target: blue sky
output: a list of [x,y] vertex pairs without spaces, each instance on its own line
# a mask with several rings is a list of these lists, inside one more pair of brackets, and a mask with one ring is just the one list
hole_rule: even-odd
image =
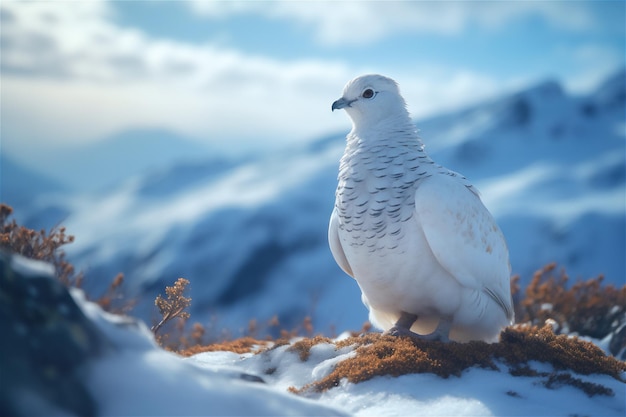
[[197,141],[244,148],[284,145],[350,129],[346,115],[330,112],[330,106],[350,78],[366,72],[379,72],[397,79],[416,119],[456,108],[523,87],[546,78],[557,78],[571,92],[583,93],[626,63],[625,1],[384,2],[327,2],[103,1],[78,2],[64,1],[30,2],[4,0],[0,5],[2,20],[2,148],[23,155],[51,147],[74,146],[99,140],[133,128],[164,128]]
[[[166,37],[199,45],[207,41],[216,40],[226,46],[236,48],[248,54],[261,54],[284,60],[312,58],[346,60],[359,65],[376,65],[383,59],[389,60],[388,65],[419,65],[425,58],[447,66],[463,66],[479,71],[494,72],[502,76],[513,76],[520,72],[520,63],[526,64],[526,71],[542,71],[549,73],[562,64],[566,49],[574,50],[587,43],[603,44],[617,51],[624,46],[624,2],[615,1],[577,2],[568,2],[582,17],[560,22],[558,17],[547,18],[538,10],[519,11],[519,16],[496,25],[481,24],[469,16],[458,28],[413,30],[406,28],[359,43],[352,40],[330,42],[318,41],[315,24],[267,16],[253,9],[224,16],[194,11],[192,7],[181,2],[169,1],[156,2],[120,1],[113,4],[118,12],[115,20],[124,26],[138,28],[155,37]],[[491,7],[490,2],[473,2],[471,7]],[[561,2],[559,13],[568,14],[568,3]],[[432,2],[422,2],[417,8],[433,8]],[[326,6],[331,14],[333,6],[329,1]],[[575,57],[570,57],[572,66],[576,67]],[[513,47],[517,56],[511,56]]]

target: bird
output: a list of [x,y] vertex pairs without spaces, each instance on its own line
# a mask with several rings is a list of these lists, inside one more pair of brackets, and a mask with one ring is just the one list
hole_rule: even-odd
[[482,202],[478,190],[465,177],[434,162],[426,152],[396,81],[380,74],[367,74],[355,78],[347,83],[340,98],[332,103],[331,111],[345,109],[352,122],[352,130],[347,134],[345,151],[340,160],[334,207],[329,222],[328,239],[333,258],[343,271],[356,280],[362,294],[362,301],[369,311],[369,321],[384,334],[444,342],[497,341],[502,329],[513,323],[514,313],[510,282],[511,269],[506,241],[494,218]]

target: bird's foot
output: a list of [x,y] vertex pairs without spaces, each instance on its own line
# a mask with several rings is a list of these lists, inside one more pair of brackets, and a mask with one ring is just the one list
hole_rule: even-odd
[[383,331],[383,335],[387,335],[396,337],[405,336],[414,338],[418,338],[421,336],[417,334],[404,327],[400,327],[396,325],[389,329],[384,332]]
[[446,343],[450,341],[450,340],[447,333],[442,333],[435,330],[435,331],[429,334],[425,335],[418,335],[418,336],[421,340],[436,341]]
[[441,320],[435,330],[431,334],[422,335],[411,331],[410,328],[414,321],[411,321],[407,327],[406,324],[410,321],[406,319],[408,317],[403,316],[393,327],[383,333],[383,335],[389,335],[398,337],[402,336],[409,337],[415,340],[426,341],[450,342],[449,335],[451,324],[449,320]]
[[424,335],[419,334],[405,328],[395,326],[382,333],[386,335],[397,337],[409,337],[415,340],[422,341],[432,341],[449,342],[448,334],[442,334],[436,331],[432,333]]

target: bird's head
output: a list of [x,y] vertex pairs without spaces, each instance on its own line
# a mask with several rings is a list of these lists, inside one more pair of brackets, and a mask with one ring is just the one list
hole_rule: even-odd
[[360,76],[348,82],[344,88],[342,97],[332,103],[332,110],[341,109],[345,109],[356,127],[364,124],[373,125],[391,117],[408,117],[408,113],[406,109],[406,104],[399,91],[397,83],[392,79],[381,75],[373,74]]

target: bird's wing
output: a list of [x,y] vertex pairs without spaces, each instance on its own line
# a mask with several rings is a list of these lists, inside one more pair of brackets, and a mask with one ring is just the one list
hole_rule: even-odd
[[509,318],[513,319],[513,310],[510,289],[510,267],[506,242],[497,224],[472,187],[457,176],[442,174],[432,176],[419,183],[415,197],[415,205],[416,215],[432,252],[442,267],[446,270],[465,287],[476,289],[485,293],[500,305]]
[[337,215],[336,210],[333,210],[330,220],[329,226],[328,237],[330,249],[333,256],[336,262],[341,268],[344,272],[352,277],[354,277],[352,270],[348,262],[342,247],[341,244],[338,233],[338,224],[339,220]]

